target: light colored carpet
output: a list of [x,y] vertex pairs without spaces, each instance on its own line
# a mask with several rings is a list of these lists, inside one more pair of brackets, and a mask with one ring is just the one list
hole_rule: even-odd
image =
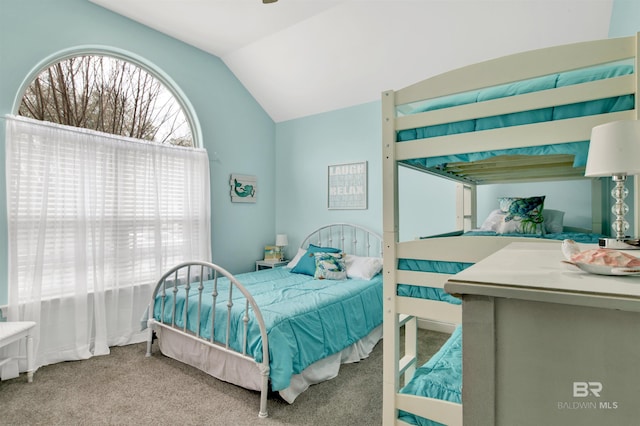
[[[41,367],[35,374],[33,383],[28,384],[24,373],[18,378],[0,382],[0,425],[234,425],[321,425],[325,426],[354,425],[373,426],[381,424],[382,404],[382,340],[374,349],[369,358],[358,363],[343,365],[337,378],[311,387],[292,404],[286,403],[275,394],[271,395],[268,402],[269,418],[258,419],[259,394],[215,379],[200,371],[163,356],[155,344],[153,357],[145,357],[146,343],[111,348],[111,354],[82,361],[68,362]],[[448,334],[419,330],[421,358],[428,358],[444,343]]]

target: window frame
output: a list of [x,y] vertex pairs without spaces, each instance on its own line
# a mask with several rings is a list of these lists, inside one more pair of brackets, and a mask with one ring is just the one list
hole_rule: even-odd
[[108,56],[125,61],[140,67],[162,83],[178,103],[183,111],[191,130],[194,148],[204,148],[201,127],[193,106],[175,81],[159,67],[147,60],[131,52],[121,49],[104,46],[79,46],[59,51],[45,58],[33,67],[22,82],[13,102],[12,114],[18,115],[20,105],[29,85],[45,70],[58,62],[77,56],[89,56],[93,55]]

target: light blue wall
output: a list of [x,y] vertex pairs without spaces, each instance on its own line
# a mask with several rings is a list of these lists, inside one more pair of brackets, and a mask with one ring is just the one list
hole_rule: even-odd
[[[4,116],[15,112],[14,101],[23,82],[39,63],[58,52],[81,46],[103,46],[133,53],[164,72],[185,94],[193,106],[201,126],[204,146],[208,151],[211,162],[212,225],[213,258],[232,272],[248,271],[253,267],[253,261],[261,257],[264,245],[273,243],[275,232],[275,124],[219,58],[189,46],[106,10],[85,0],[0,0],[0,146],[4,147],[5,128]],[[7,239],[4,152],[4,148],[0,150],[0,272],[0,305],[6,304]],[[259,186],[257,204],[231,204],[228,183],[230,173],[257,175]]]
[[614,0],[611,19],[610,22],[609,37],[620,37],[632,35],[640,31],[640,1],[636,0]]
[[456,185],[453,181],[405,167],[399,167],[398,172],[399,188],[398,192],[399,206],[399,241],[406,241],[415,239],[420,237],[434,235],[454,231],[456,227]]
[[[287,233],[289,237],[288,257],[293,256],[302,239],[316,227],[333,222],[350,222],[365,226],[382,234],[382,186],[381,103],[377,101],[361,105],[276,124],[276,179],[278,188],[276,198],[276,228],[278,233]],[[455,194],[453,184],[449,181],[416,172],[406,168],[401,168],[398,175],[401,182],[399,196],[401,204],[400,229],[401,240],[453,230],[455,223],[454,215],[441,208],[445,204],[455,211]],[[328,165],[368,161],[368,208],[364,210],[328,210],[327,205]],[[425,215],[425,206],[431,206],[429,216]]]
[[[352,222],[382,233],[382,158],[380,101],[279,123],[276,127],[276,180],[277,184],[276,199],[276,231],[289,235],[289,246],[286,252],[288,257],[293,256],[302,239],[316,227],[332,222]],[[328,165],[364,161],[368,162],[368,208],[364,210],[328,210],[327,203]]]

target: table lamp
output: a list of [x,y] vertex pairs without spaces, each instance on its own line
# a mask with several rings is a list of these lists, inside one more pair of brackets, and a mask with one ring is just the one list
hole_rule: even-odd
[[279,246],[280,254],[280,260],[284,260],[284,249],[288,244],[288,238],[286,234],[277,234],[276,236],[276,240],[275,244],[278,248]]
[[615,201],[611,211],[617,217],[611,226],[615,234],[615,238],[601,238],[598,244],[602,247],[621,249],[640,249],[639,239],[626,236],[630,224],[625,220],[625,215],[630,210],[624,200],[628,194],[628,190],[625,186],[626,176],[640,174],[640,120],[624,120],[611,122],[594,127],[592,130],[587,162],[584,176],[593,177],[611,176],[615,186],[610,193]]

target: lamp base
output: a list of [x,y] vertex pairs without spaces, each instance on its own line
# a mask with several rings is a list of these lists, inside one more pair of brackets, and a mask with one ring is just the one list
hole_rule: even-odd
[[621,239],[613,238],[599,238],[599,246],[605,248],[615,249],[620,250],[632,250],[636,249],[640,250],[640,239],[636,238],[625,237]]

